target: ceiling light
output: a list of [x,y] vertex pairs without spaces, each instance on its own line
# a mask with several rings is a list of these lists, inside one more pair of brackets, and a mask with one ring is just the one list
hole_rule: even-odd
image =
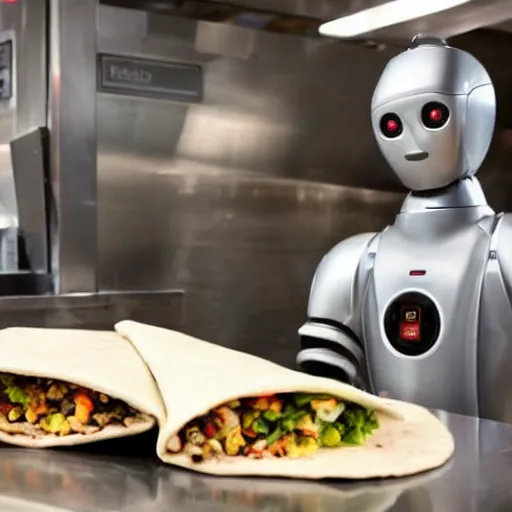
[[320,34],[333,37],[350,37],[365,33],[371,32],[381,28],[405,22],[426,16],[462,5],[472,0],[393,0],[381,5],[354,13],[322,24],[319,29]]

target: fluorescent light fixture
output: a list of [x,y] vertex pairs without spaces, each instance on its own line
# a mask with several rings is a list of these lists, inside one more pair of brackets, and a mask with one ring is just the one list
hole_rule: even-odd
[[372,8],[366,9],[344,17],[327,22],[321,25],[319,29],[320,34],[333,37],[351,37],[389,26],[405,22],[426,16],[462,5],[472,0],[394,0]]

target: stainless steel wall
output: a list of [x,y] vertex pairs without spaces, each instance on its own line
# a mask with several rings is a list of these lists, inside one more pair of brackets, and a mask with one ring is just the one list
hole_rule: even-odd
[[98,178],[99,280],[101,289],[161,289],[179,287],[186,290],[186,331],[219,343],[262,355],[285,364],[293,364],[297,328],[303,319],[312,275],[323,253],[338,240],[361,231],[380,229],[392,219],[402,195],[349,187],[390,188],[396,184],[374,145],[367,109],[373,85],[389,54],[292,37],[285,37],[113,8],[100,8],[98,51],[198,63],[204,65],[204,101],[198,105],[98,94]]
[[[372,91],[381,69],[396,50],[380,52],[326,41],[271,34],[102,6],[98,18],[98,51],[202,64],[204,71],[204,101],[197,106],[99,93],[97,99],[98,153],[98,275],[100,290],[185,288],[187,294],[185,331],[219,343],[258,354],[292,366],[296,348],[296,330],[304,318],[310,282],[319,259],[336,242],[355,233],[382,229],[394,216],[404,195],[376,148],[371,131],[368,110]],[[484,179],[492,171],[505,169],[501,128]],[[512,196],[491,179],[491,199],[498,199],[498,208],[512,207]]]

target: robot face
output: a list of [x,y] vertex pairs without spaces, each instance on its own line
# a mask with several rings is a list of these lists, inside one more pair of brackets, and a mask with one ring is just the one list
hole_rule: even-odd
[[425,41],[415,38],[414,48],[400,54],[390,61],[382,73],[373,96],[371,113],[373,130],[382,153],[403,184],[411,190],[420,191],[441,188],[477,171],[489,148],[494,128],[496,103],[493,85],[487,72],[477,60],[466,52],[447,46],[445,42],[431,38]]
[[404,185],[412,190],[425,190],[445,186],[455,181],[462,176],[467,168],[464,153],[461,149],[461,131],[464,121],[467,97],[446,95],[434,93],[423,93],[390,102],[378,108],[372,112],[373,129],[381,151]]

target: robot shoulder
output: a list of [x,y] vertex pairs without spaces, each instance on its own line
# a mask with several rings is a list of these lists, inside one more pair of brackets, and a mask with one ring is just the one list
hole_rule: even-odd
[[354,290],[362,262],[371,251],[370,246],[374,244],[380,235],[373,233],[365,233],[353,236],[339,243],[324,256],[317,268],[311,287],[308,309],[308,318],[313,319],[328,319],[344,324],[352,317],[354,306]]

